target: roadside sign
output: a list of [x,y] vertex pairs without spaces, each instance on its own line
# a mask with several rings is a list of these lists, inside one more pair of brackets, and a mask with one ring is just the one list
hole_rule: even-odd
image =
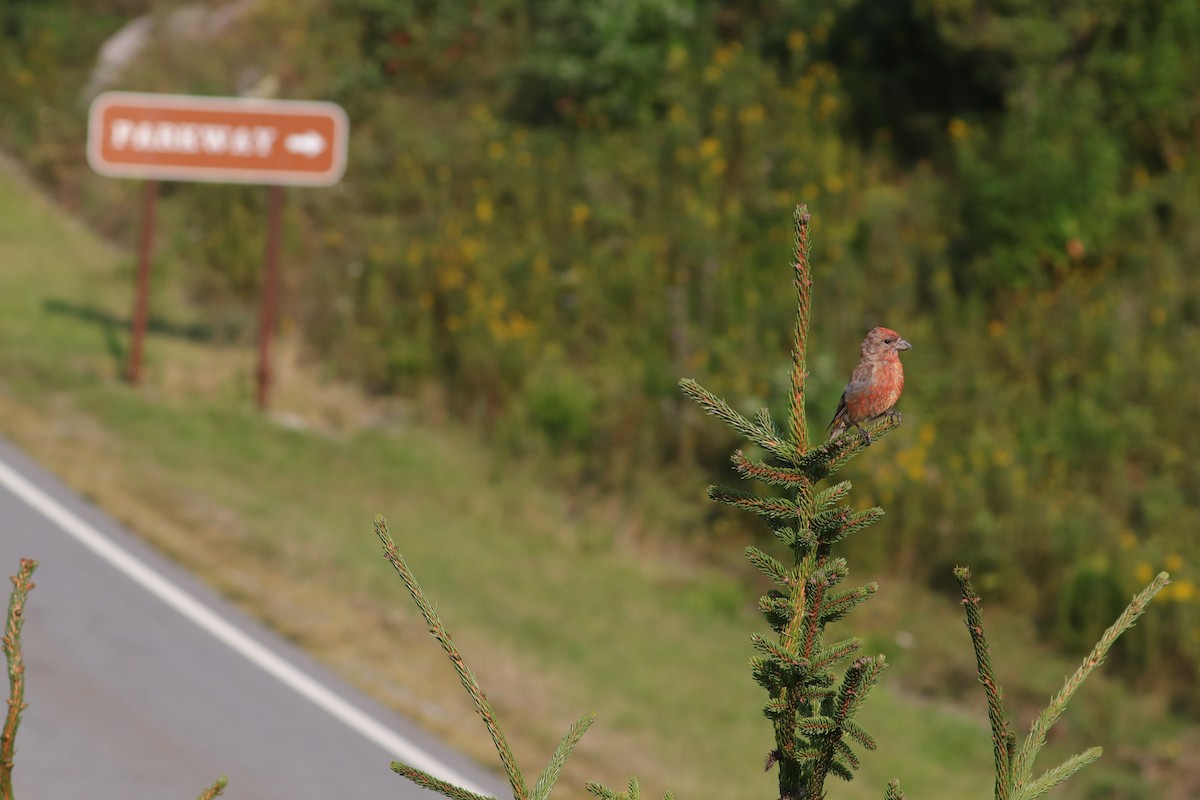
[[271,378],[270,339],[275,324],[279,287],[279,263],[284,186],[327,186],[337,183],[345,171],[349,121],[343,109],[334,103],[119,92],[107,92],[94,99],[88,116],[87,161],[96,172],[111,177],[145,180],[134,308],[131,319],[132,337],[127,378],[136,385],[140,380],[142,345],[147,326],[150,271],[158,180],[262,184],[270,186],[259,341],[259,367],[257,373],[257,405],[266,409]]
[[89,111],[87,159],[93,169],[104,176],[126,178],[276,185],[325,186],[339,182],[345,168],[349,125],[343,108],[330,102],[273,100],[119,92],[105,92],[94,100]]

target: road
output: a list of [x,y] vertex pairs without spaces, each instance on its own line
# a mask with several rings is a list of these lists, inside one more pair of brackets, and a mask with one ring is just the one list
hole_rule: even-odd
[[16,798],[113,800],[194,798],[221,774],[230,778],[225,797],[249,800],[357,798],[439,798],[390,772],[390,760],[400,758],[477,791],[502,795],[503,782],[419,732],[412,724],[362,695],[305,655],[247,617],[72,492],[0,438],[0,574],[15,574],[20,557],[37,558],[36,587],[28,598],[23,640],[27,671],[26,709],[18,736],[14,784]]

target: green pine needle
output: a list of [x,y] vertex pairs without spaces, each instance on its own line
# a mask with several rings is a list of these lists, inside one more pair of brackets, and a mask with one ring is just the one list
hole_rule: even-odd
[[[635,776],[629,780],[627,792],[617,792],[597,782],[590,781],[585,784],[585,789],[602,800],[640,800],[640,785]],[[674,800],[673,794],[669,791],[664,794],[664,800]]]
[[478,794],[438,778],[426,772],[400,761],[392,761],[391,770],[422,787],[436,792],[454,800],[497,800],[488,796]]
[[212,785],[207,788],[198,796],[198,800],[211,800],[222,795],[228,783],[228,778],[223,776],[215,781]]
[[981,599],[975,591],[971,582],[969,569],[965,567],[955,567],[953,572],[959,583],[965,612],[966,622],[975,651],[979,681],[984,687],[987,700],[989,721],[992,730],[995,771],[995,800],[1009,800],[1011,794],[1013,749],[1011,745],[1014,736],[1010,731],[1010,723],[1003,706],[1003,694],[991,664],[991,653],[983,629],[981,606]]
[[850,638],[835,643],[816,652],[811,659],[814,669],[824,670],[853,655],[861,649],[863,643],[861,639],[855,638]]
[[812,531],[807,529],[800,531],[788,526],[773,527],[772,532],[777,538],[797,555],[797,560],[810,553],[816,549],[818,542]]
[[761,516],[771,519],[796,519],[798,512],[796,505],[790,501],[780,498],[760,497],[744,491],[728,487],[718,486],[711,486],[708,491],[708,495],[712,500],[748,510]]
[[787,488],[798,489],[809,485],[811,481],[807,474],[800,469],[770,465],[763,462],[750,459],[739,449],[730,458],[736,472],[743,478],[756,480],[771,485]]
[[872,582],[863,586],[852,589],[830,594],[821,612],[821,624],[828,624],[841,619],[852,610],[865,601],[878,590],[878,583]]
[[586,790],[601,800],[617,800],[618,794],[604,785],[594,781],[589,781],[584,784]]
[[974,591],[967,567],[955,567],[954,573],[960,584],[967,625],[975,649],[980,681],[987,695],[989,719],[992,725],[995,760],[995,800],[1034,800],[1101,756],[1101,748],[1092,748],[1071,758],[1033,780],[1032,775],[1033,764],[1046,742],[1048,732],[1061,716],[1068,702],[1090,674],[1100,665],[1119,636],[1133,626],[1156,594],[1169,583],[1169,575],[1163,571],[1140,593],[1135,597],[1113,625],[1106,630],[1093,650],[1034,722],[1027,738],[1018,752],[1003,707],[1002,694],[991,666],[990,651],[983,630],[979,596]]
[[783,586],[791,586],[795,580],[794,572],[788,569],[782,562],[759,549],[753,546],[747,546],[744,552],[750,563],[770,578],[777,584]]
[[844,480],[832,485],[817,493],[814,498],[814,507],[819,510],[827,508],[847,497],[852,487],[850,480]]
[[836,720],[831,717],[817,715],[802,718],[797,721],[797,729],[802,735],[812,738],[826,737],[840,735],[840,729]]
[[1101,757],[1103,750],[1099,747],[1093,747],[1068,759],[1058,766],[1044,773],[1035,780],[1020,789],[1015,796],[1024,800],[1033,800],[1067,779],[1084,767]]
[[842,761],[835,759],[829,763],[828,772],[844,781],[848,782],[852,780],[854,776],[853,770],[858,766],[857,762],[851,765],[843,763]]
[[877,749],[877,741],[861,726],[852,720],[847,719],[842,722],[842,728],[845,734],[851,738],[865,749],[873,751]]
[[810,666],[807,661],[799,658],[786,650],[776,642],[755,632],[751,637],[752,643],[756,650],[769,658],[774,660],[779,667],[789,669],[806,669]]
[[445,627],[398,550],[388,531],[386,522],[381,515],[375,518],[375,530],[384,547],[384,556],[400,576],[426,622],[430,633],[441,646],[452,664],[464,688],[472,699],[477,712],[486,725],[506,775],[512,787],[514,800],[528,800],[529,796],[524,778],[493,710],[475,676],[466,664]]
[[754,420],[759,429],[770,436],[774,439],[781,439],[783,438],[771,416],[769,409],[763,406],[756,411]]
[[531,800],[546,800],[574,749],[584,734],[595,720],[595,714],[589,713],[573,724],[560,742],[553,754],[550,761],[536,783],[531,796]]
[[[1152,582],[1134,598],[1114,623],[1104,633],[1094,648],[1034,722],[1029,734],[1016,755],[1012,769],[1012,780],[1015,790],[1011,800],[1029,800],[1037,795],[1027,794],[1032,786],[1039,784],[1042,780],[1031,782],[1034,761],[1045,744],[1049,730],[1059,719],[1070,699],[1087,678],[1104,660],[1112,646],[1121,635],[1133,626],[1146,609],[1151,600],[1170,582],[1168,573],[1160,572]],[[1093,751],[1089,750],[1075,758],[1082,758]],[[1078,764],[1075,770],[1083,766],[1091,760]]]
[[767,429],[747,419],[730,407],[728,403],[702,387],[694,380],[685,378],[679,381],[679,385],[684,394],[696,401],[705,411],[724,421],[748,439],[774,454],[784,458],[791,458],[792,450],[779,436],[773,428]]
[[853,769],[859,768],[861,763],[858,757],[843,739],[839,739],[835,746],[836,753],[835,762],[841,762]]
[[21,558],[17,574],[9,576],[13,585],[0,639],[0,649],[5,655],[9,685],[9,695],[7,699],[7,709],[0,727],[0,797],[9,798],[13,796],[12,774],[14,763],[16,737],[21,718],[21,714],[27,705],[24,701],[25,669],[21,641],[21,634],[25,617],[24,608],[29,592],[36,586],[31,578],[39,563],[33,559]]
[[887,665],[884,655],[859,659],[848,671],[844,679],[838,702],[839,707],[838,720],[845,721],[852,719],[875,686]]

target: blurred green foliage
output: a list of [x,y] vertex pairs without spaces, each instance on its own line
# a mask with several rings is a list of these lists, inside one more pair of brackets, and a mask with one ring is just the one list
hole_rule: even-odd
[[[881,567],[947,585],[950,565],[969,561],[983,594],[1028,609],[1046,635],[1073,643],[1094,640],[1113,609],[1163,567],[1178,578],[1165,593],[1170,607],[1125,639],[1121,662],[1130,672],[1153,671],[1191,708],[1199,707],[1200,603],[1195,566],[1200,560],[1200,438],[1194,418],[1200,393],[1200,91],[1200,7],[1188,0],[1006,0],[809,0],[604,0],[586,5],[520,0],[391,3],[386,0],[261,0],[213,35],[171,35],[172,6],[125,0],[83,2],[10,2],[0,9],[0,142],[103,230],[130,239],[136,227],[132,189],[90,175],[82,163],[87,79],[101,41],[151,5],[158,32],[114,89],[231,94],[268,82],[279,96],[336,100],[352,115],[351,165],[344,183],[330,190],[291,192],[288,214],[288,313],[328,364],[373,391],[416,396],[432,385],[457,417],[477,423],[503,447],[538,436],[551,451],[587,450],[587,480],[627,488],[649,478],[648,466],[682,460],[719,473],[733,441],[703,439],[674,388],[678,376],[695,376],[742,408],[783,405],[792,309],[787,264],[792,206],[806,201],[814,212],[816,296],[810,390],[823,428],[867,327],[887,323],[912,340],[904,428],[885,443],[890,455],[854,467],[888,511],[893,537],[861,556]],[[261,241],[262,193],[248,188],[177,186],[164,194],[165,215],[182,226],[166,242],[180,278],[208,302],[253,302]]]

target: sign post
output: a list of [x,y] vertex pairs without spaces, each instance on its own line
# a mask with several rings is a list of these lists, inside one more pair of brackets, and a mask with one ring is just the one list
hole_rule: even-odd
[[270,375],[269,340],[276,321],[283,186],[328,186],[339,182],[345,170],[349,123],[343,109],[333,103],[114,92],[99,95],[89,110],[87,158],[94,171],[106,176],[147,180],[145,193],[129,372],[130,382],[138,382],[148,303],[147,299],[157,180],[261,184],[270,186],[267,246],[265,256],[260,330],[257,399],[260,408],[266,407]]
[[158,190],[158,181],[150,180],[144,183],[142,209],[142,224],[140,234],[134,308],[132,316],[132,337],[127,377],[131,384],[139,384],[141,365],[143,340],[147,326],[150,264],[153,242],[155,212]]
[[277,311],[279,286],[279,258],[281,218],[284,190],[282,186],[277,185],[270,187],[268,211],[268,230],[266,244],[260,314],[259,353],[256,400],[259,409],[264,411],[268,402],[271,372],[270,349],[271,333],[275,327]]

